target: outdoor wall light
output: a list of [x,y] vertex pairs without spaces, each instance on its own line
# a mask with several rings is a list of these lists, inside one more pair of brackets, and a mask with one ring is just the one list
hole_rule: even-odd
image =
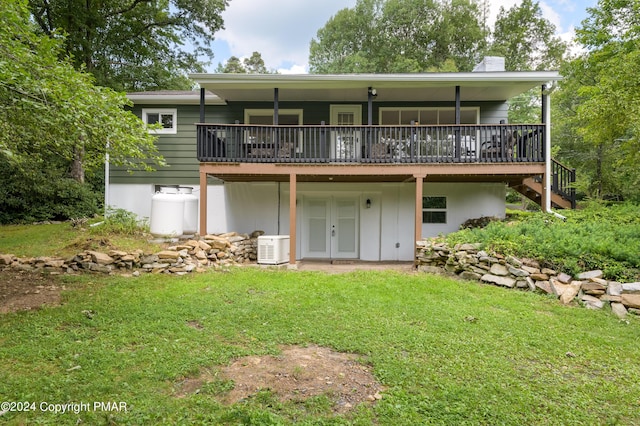
[[367,209],[371,208],[371,205],[372,203],[370,199],[367,199],[365,203],[365,205]]
[[372,96],[372,97],[376,97],[377,95],[377,90],[374,88],[369,87],[368,90],[368,94]]

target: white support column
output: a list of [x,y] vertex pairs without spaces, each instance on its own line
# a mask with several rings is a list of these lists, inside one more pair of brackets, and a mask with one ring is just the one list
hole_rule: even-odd
[[297,175],[294,173],[290,173],[290,186],[289,209],[290,222],[289,226],[290,230],[289,232],[290,236],[290,251],[289,266],[293,268],[296,264],[296,249],[297,231],[296,227],[297,221]]
[[544,142],[545,162],[544,189],[545,195],[543,198],[544,204],[542,207],[545,212],[551,212],[551,132],[550,96],[546,93],[547,89],[547,85],[543,85],[542,88],[543,94],[542,98],[543,104],[543,111],[544,117],[542,117],[545,128],[545,138]]

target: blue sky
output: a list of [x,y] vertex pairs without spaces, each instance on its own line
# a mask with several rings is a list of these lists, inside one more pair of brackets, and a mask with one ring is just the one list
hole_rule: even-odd
[[[218,63],[226,61],[230,56],[247,57],[254,51],[260,52],[268,68],[276,69],[283,73],[308,73],[308,54],[310,41],[315,37],[317,32],[335,13],[344,8],[353,7],[357,0],[230,0],[226,10],[223,14],[225,28],[214,35],[215,39],[213,46],[215,57],[208,71],[213,71]],[[587,17],[586,7],[594,7],[598,0],[540,0],[539,4],[544,16],[556,26],[558,34],[565,40],[570,40],[573,36],[575,27],[580,26],[581,21]],[[508,9],[521,0],[489,0],[490,21],[494,21],[501,5]]]

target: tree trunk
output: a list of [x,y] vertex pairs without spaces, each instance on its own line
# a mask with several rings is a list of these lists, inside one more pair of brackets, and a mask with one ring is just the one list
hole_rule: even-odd
[[72,161],[70,172],[71,177],[75,180],[81,183],[85,183],[85,175],[83,166],[84,148],[81,146],[77,146],[74,151],[74,157]]

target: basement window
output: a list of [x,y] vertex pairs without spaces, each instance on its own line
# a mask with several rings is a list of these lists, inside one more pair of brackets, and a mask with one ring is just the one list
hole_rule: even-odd
[[423,198],[422,204],[423,211],[422,215],[423,217],[422,222],[429,224],[447,224],[447,201],[446,197],[438,196],[427,196]]
[[145,124],[151,125],[160,124],[162,127],[158,129],[149,130],[150,133],[159,134],[177,134],[177,109],[142,109],[142,119]]

